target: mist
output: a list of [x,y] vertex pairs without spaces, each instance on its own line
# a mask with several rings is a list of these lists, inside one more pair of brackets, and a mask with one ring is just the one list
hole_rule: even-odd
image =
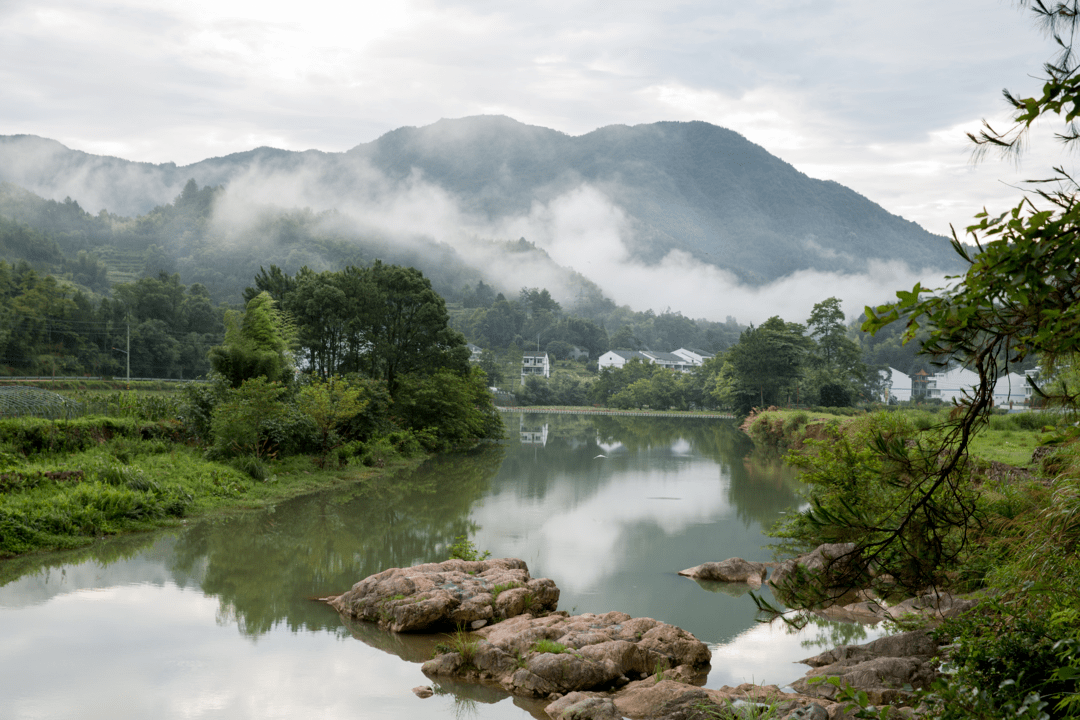
[[[816,303],[837,296],[849,320],[858,316],[866,306],[892,301],[897,290],[908,290],[917,282],[932,288],[944,284],[944,271],[911,268],[902,261],[868,260],[865,272],[855,274],[804,269],[759,287],[741,283],[731,272],[693,258],[689,253],[673,249],[652,265],[635,259],[630,249],[639,242],[630,219],[600,186],[584,182],[546,202],[534,202],[528,213],[494,219],[464,210],[460,201],[415,170],[404,179],[394,181],[366,163],[352,164],[347,193],[341,190],[340,174],[329,184],[324,168],[313,163],[287,173],[256,164],[230,182],[214,210],[214,223],[235,238],[270,205],[284,209],[336,210],[326,229],[392,239],[393,244],[422,251],[424,239],[451,246],[468,264],[481,270],[487,283],[512,294],[522,287],[546,287],[564,307],[572,307],[577,291],[573,271],[592,281],[611,299],[636,311],[677,312],[689,317],[720,321],[731,315],[742,323],[758,324],[772,316],[802,323]],[[535,253],[509,253],[493,240],[513,240],[524,238],[546,252],[552,262]]]
[[[512,297],[523,287],[547,288],[568,311],[582,295],[584,277],[619,305],[638,311],[677,312],[690,318],[758,324],[772,316],[803,322],[817,302],[837,296],[850,320],[867,306],[890,301],[917,282],[932,288],[943,284],[945,271],[893,260],[863,259],[874,229],[862,229],[859,238],[831,230],[784,235],[790,252],[770,256],[808,266],[762,284],[748,284],[726,268],[721,245],[701,242],[706,232],[691,219],[663,228],[644,222],[635,197],[654,206],[687,196],[672,194],[658,196],[677,178],[692,184],[701,178],[676,175],[674,167],[652,169],[621,149],[606,172],[585,176],[590,164],[575,164],[565,148],[579,140],[504,118],[481,117],[408,129],[346,153],[288,152],[263,147],[242,155],[210,159],[185,167],[136,163],[72,151],[53,141],[26,135],[0,138],[0,166],[4,178],[50,199],[75,198],[85,210],[135,215],[175,199],[188,178],[224,187],[215,202],[212,221],[217,240],[258,255],[260,227],[271,213],[312,210],[326,236],[355,242],[370,241],[414,254],[421,269],[434,250],[447,247],[489,284]],[[689,130],[688,126],[645,126],[612,130],[620,141],[650,142]],[[699,129],[756,158],[769,156],[720,128]],[[851,192],[843,202],[856,203],[852,224],[882,209]],[[315,269],[329,268],[314,248],[297,248],[294,259]],[[837,193],[831,186],[812,185],[798,213],[814,213],[813,192]],[[507,243],[524,238],[543,252],[510,252]],[[815,183],[793,169],[771,167],[794,183]],[[735,233],[734,244],[741,251],[754,252],[753,241]],[[606,146],[578,145],[578,152],[615,152]],[[678,230],[697,235],[695,255],[690,253],[690,237],[678,238]],[[688,214],[706,207],[682,205],[673,212]],[[488,151],[489,137],[504,143],[498,152]],[[663,236],[668,245],[650,245],[648,238]],[[441,175],[428,177],[420,164]]]

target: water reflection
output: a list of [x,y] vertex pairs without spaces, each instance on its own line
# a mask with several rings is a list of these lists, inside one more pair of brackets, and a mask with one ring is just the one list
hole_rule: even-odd
[[[857,626],[818,626],[815,639],[755,623],[756,607],[742,586],[695,582],[675,574],[681,569],[734,556],[763,561],[770,555],[764,529],[799,501],[797,480],[784,466],[753,458],[748,442],[730,423],[700,420],[558,415],[518,417],[519,437],[465,454],[436,458],[411,471],[283,502],[273,509],[205,519],[186,528],[116,539],[83,550],[0,561],[0,634],[6,642],[0,673],[20,689],[19,712],[7,712],[14,700],[0,700],[4,717],[40,717],[48,706],[73,711],[89,698],[112,708],[106,689],[121,684],[138,713],[98,713],[99,717],[172,717],[208,713],[240,718],[315,710],[323,717],[544,717],[540,706],[482,686],[440,683],[436,697],[421,701],[408,690],[427,681],[418,670],[437,638],[398,636],[344,620],[316,598],[342,592],[367,575],[389,568],[444,559],[454,538],[463,534],[494,555],[525,558],[534,575],[551,577],[563,591],[559,607],[572,612],[622,611],[671,623],[691,631],[715,650],[710,686],[753,680],[788,682],[803,672],[789,663],[809,653],[803,644],[855,638]],[[80,679],[61,692],[49,678],[75,676]]]
[[489,445],[468,454],[436,457],[414,470],[328,492],[296,498],[265,511],[199,523],[180,538],[175,551],[175,568],[182,573],[204,563],[202,589],[220,600],[223,613],[234,616],[242,632],[255,635],[266,632],[278,622],[285,622],[291,630],[326,630],[340,627],[339,619],[309,599],[342,593],[360,579],[390,567],[402,567],[443,558],[454,537],[473,534],[476,526],[469,520],[469,510],[486,491],[503,457],[503,446]]

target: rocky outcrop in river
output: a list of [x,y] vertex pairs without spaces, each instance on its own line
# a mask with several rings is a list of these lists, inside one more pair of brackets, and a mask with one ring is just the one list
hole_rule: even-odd
[[326,600],[339,612],[352,618],[376,623],[382,628],[396,632],[435,632],[462,626],[473,628],[528,612],[532,616],[543,615],[556,609],[560,591],[549,578],[532,579],[523,560],[507,558],[478,561],[454,560],[386,570],[358,582],[347,593]]
[[423,671],[430,676],[457,675],[497,682],[512,693],[540,697],[545,697],[583,690],[615,688],[659,672],[670,672],[686,680],[705,679],[711,655],[706,645],[684,630],[649,618],[633,618],[626,613],[610,612],[602,615],[587,614],[570,617],[560,613],[539,618],[523,615],[477,630],[475,639],[465,639],[451,643],[443,654],[424,664]]
[[[559,593],[552,580],[531,578],[522,559],[496,559],[483,561],[452,561],[391,569],[359,581],[349,592],[326,600],[347,618],[375,623],[385,630],[430,632],[456,627],[435,650],[436,656],[423,664],[423,672],[445,685],[462,680],[500,687],[522,698],[551,699],[546,711],[553,720],[614,720],[625,717],[641,720],[691,720],[767,712],[778,720],[835,720],[846,717],[843,705],[835,702],[835,685],[812,681],[816,677],[839,677],[842,683],[866,691],[872,704],[903,703],[914,697],[907,688],[923,688],[936,677],[937,645],[926,630],[882,638],[861,646],[841,646],[804,661],[813,668],[784,692],[774,686],[747,685],[714,689],[703,688],[711,657],[708,647],[683,629],[649,618],[635,618],[620,612],[571,616],[556,609]],[[842,608],[845,613],[918,612],[934,618],[966,610],[973,603],[942,594],[929,594],[887,607],[882,601],[868,600]],[[826,546],[773,572],[790,581],[834,568],[833,560],[844,558],[845,546]],[[760,582],[766,566],[734,559],[720,563],[709,563],[681,572]],[[429,688],[414,688],[418,696],[427,696]]]
[[760,587],[765,580],[767,572],[767,566],[763,563],[748,561],[741,558],[730,558],[720,562],[708,562],[679,572],[678,574],[698,580],[725,582],[746,583],[755,588]]

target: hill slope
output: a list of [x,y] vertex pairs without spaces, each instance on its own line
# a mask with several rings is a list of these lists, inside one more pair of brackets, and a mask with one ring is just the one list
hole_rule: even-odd
[[860,272],[870,259],[903,260],[915,268],[952,268],[956,262],[947,242],[834,182],[812,179],[736,133],[702,122],[607,127],[576,137],[495,115],[441,121],[422,128],[401,128],[344,153],[299,152],[262,148],[187,165],[137,163],[70,150],[57,142],[31,136],[0,136],[0,181],[8,181],[51,199],[73,198],[84,207],[128,215],[141,214],[176,197],[191,177],[200,185],[227,185],[252,176],[290,177],[291,187],[306,186],[305,198],[327,198],[326,206],[359,198],[374,202],[419,181],[435,186],[455,201],[463,214],[495,223],[518,217],[585,184],[599,191],[622,212],[630,229],[625,243],[634,258],[651,265],[674,249],[734,273],[745,282],[761,284],[803,269]]

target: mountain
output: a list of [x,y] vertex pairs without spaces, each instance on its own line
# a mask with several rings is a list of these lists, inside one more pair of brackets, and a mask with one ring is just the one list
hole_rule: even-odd
[[257,184],[259,194],[282,206],[313,206],[316,211],[359,203],[383,208],[399,193],[421,186],[437,188],[474,227],[502,227],[584,186],[599,192],[625,219],[625,246],[635,261],[652,266],[674,250],[733,273],[746,284],[762,284],[801,270],[864,272],[870,260],[902,260],[913,268],[955,269],[956,259],[947,241],[888,211],[841,184],[811,178],[734,132],[702,122],[664,122],[630,127],[616,124],[576,137],[495,115],[441,121],[422,128],[400,128],[343,153],[289,151],[263,147],[187,165],[139,163],[72,150],[52,140],[29,136],[0,136],[0,179],[56,201],[70,196],[84,208],[138,216],[177,197],[191,178],[200,186],[233,186],[276,177],[277,185]]

